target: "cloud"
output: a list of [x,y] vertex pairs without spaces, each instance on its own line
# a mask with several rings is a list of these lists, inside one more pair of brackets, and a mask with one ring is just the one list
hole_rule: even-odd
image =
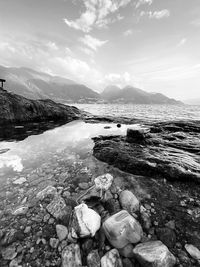
[[141,11],[140,15],[141,17],[143,16],[147,16],[151,19],[156,19],[160,20],[158,19],[168,18],[170,15],[170,11],[167,9],[162,9],[164,10],[157,11],[151,12],[153,11]]
[[[83,83],[90,85],[95,85],[94,82],[102,77],[101,73],[87,62],[79,58],[68,48],[55,43],[47,42],[41,40],[37,40],[32,38],[28,40],[22,37],[20,38],[9,37],[0,44],[0,52],[1,64],[10,67],[21,67],[23,66],[35,69],[41,71],[48,72],[49,74],[61,76],[74,80],[78,82]],[[94,42],[93,47],[95,49],[101,43],[95,44]],[[91,81],[91,77],[94,77],[93,81]]]
[[97,51],[97,49],[104,45],[108,42],[107,40],[103,41],[100,40],[91,36],[92,35],[86,35],[83,37],[79,38],[80,41],[94,51]]
[[135,7],[138,8],[142,5],[149,4],[147,5],[152,5],[153,1],[154,0],[139,0],[138,2],[137,0]]
[[113,23],[118,20],[124,19],[123,18],[120,14],[116,14],[116,18],[110,18],[108,17],[109,15],[117,13],[119,9],[128,5],[131,1],[132,0],[86,0],[84,1],[83,2],[85,7],[85,11],[81,14],[79,18],[75,20],[70,20],[66,18],[65,17],[64,21],[68,26],[77,30],[80,30],[86,33],[88,33],[94,28],[103,28],[107,27],[108,24]]
[[125,72],[121,74],[117,73],[110,73],[106,75],[105,75],[104,79],[106,84],[114,84],[121,87],[128,85],[138,86],[139,88],[141,80],[133,75],[132,74],[131,76],[129,72]]
[[187,40],[188,39],[185,38],[181,39],[179,43],[178,42],[177,47],[180,47],[184,45],[187,41]]
[[123,34],[125,35],[123,36],[129,36],[133,34],[133,30],[131,29],[126,30]]
[[196,27],[200,27],[200,18],[198,18],[192,21],[191,22],[190,24]]

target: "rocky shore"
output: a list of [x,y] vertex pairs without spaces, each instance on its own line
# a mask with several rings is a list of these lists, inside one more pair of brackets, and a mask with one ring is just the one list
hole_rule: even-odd
[[[83,153],[82,157],[71,154],[69,150],[60,152],[59,158],[55,155],[50,162],[42,164],[39,168],[24,171],[13,178],[9,178],[5,186],[0,189],[0,267],[35,267],[46,266],[79,267],[83,266],[92,267],[174,267],[200,267],[200,190],[199,186],[200,170],[200,146],[199,142],[200,134],[200,122],[166,122],[158,123],[142,122],[136,126],[130,126],[125,136],[102,136],[94,138],[93,158],[89,158]],[[82,114],[74,107],[63,107],[54,103],[46,101],[45,110],[56,105],[56,113],[42,117],[43,119],[58,118],[64,112],[66,121],[81,118]],[[104,118],[87,115],[83,117],[86,122],[99,123],[105,121],[109,123],[118,123],[117,127],[121,127],[121,123],[133,124],[140,121],[123,118]],[[40,108],[43,103],[39,102],[39,106],[31,101],[31,106],[40,111],[33,120],[43,112]],[[17,121],[13,114],[7,121]],[[23,101],[23,108],[27,105]],[[107,129],[112,126],[108,124]]]
[[61,120],[66,123],[72,121],[81,117],[81,112],[77,108],[57,103],[51,100],[31,100],[15,94],[9,92],[1,88],[0,89],[0,125],[11,124],[24,123],[28,122],[49,121],[51,120],[56,121]]

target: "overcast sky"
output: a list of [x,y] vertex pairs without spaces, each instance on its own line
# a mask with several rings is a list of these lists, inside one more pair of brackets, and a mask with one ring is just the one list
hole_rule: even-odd
[[106,85],[113,84],[124,86],[128,84],[138,87],[150,92],[160,92],[172,97],[182,99],[200,97],[200,0],[64,0],[0,0],[0,65],[19,67],[24,66],[47,72],[51,74],[63,76],[85,84],[96,90],[101,91]]

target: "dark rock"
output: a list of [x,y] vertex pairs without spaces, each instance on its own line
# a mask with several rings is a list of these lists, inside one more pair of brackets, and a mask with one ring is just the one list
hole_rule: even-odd
[[148,134],[150,130],[147,128],[141,128],[137,129],[133,128],[129,128],[128,127],[127,132],[126,138],[127,142],[133,143],[131,142],[140,142],[138,143],[145,141],[145,140],[147,136],[147,132]]
[[108,210],[108,211],[111,215],[120,211],[121,210],[120,205],[118,200],[112,199],[108,199],[105,203],[104,205],[106,210]]
[[1,88],[0,89],[0,124],[11,123],[28,122],[32,121],[63,120],[67,122],[80,118],[81,114],[77,108],[57,103],[51,100],[31,100],[18,95],[9,93]]
[[175,246],[176,242],[176,235],[175,233],[172,229],[168,228],[159,228],[157,229],[156,230],[156,234],[158,238],[159,239],[169,248],[173,248]]

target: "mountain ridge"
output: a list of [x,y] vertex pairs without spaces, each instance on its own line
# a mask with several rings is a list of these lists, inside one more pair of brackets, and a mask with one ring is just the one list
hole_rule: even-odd
[[57,102],[66,103],[118,103],[147,104],[184,104],[172,98],[169,98],[162,94],[158,93],[149,93],[143,90],[129,85],[124,87],[122,89],[115,85],[108,86],[104,89],[102,93],[98,93],[90,88],[83,84],[76,83],[75,81],[62,77],[57,76],[53,76],[49,74],[24,67],[18,68],[9,68],[0,66],[0,78],[6,79],[5,89],[12,92],[17,94],[34,100],[39,99],[51,99]]

